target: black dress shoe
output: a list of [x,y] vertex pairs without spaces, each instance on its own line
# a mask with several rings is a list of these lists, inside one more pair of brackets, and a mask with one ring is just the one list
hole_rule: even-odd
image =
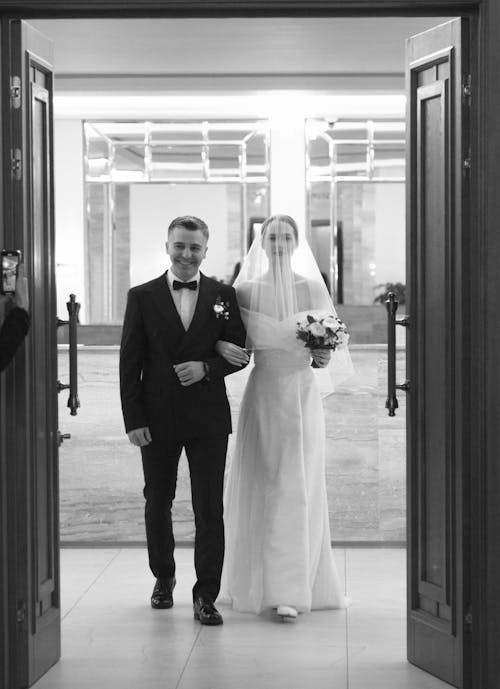
[[171,608],[173,605],[173,598],[172,593],[176,583],[175,577],[170,578],[158,578],[156,581],[151,598],[151,607],[157,609],[162,609]]
[[195,620],[199,620],[202,625],[219,625],[223,624],[223,619],[221,615],[215,607],[211,598],[204,596],[200,596],[195,599],[193,606]]

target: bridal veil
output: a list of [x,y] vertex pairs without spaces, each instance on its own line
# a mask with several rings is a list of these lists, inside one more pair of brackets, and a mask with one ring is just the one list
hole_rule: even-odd
[[[305,238],[300,236],[295,221],[288,215],[274,215],[265,221],[259,234],[254,240],[234,285],[237,293],[241,314],[247,330],[247,348],[252,351],[266,349],[304,349],[304,343],[296,338],[296,325],[310,315],[314,317],[337,316],[335,307],[317,263]],[[334,350],[327,371],[331,375],[327,376],[318,369],[320,387],[323,394],[331,392],[354,373],[351,359],[346,345]]]

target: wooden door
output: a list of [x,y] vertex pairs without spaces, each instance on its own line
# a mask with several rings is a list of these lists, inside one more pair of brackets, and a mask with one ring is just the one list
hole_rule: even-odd
[[51,42],[24,21],[5,21],[2,41],[9,46],[11,100],[8,117],[4,121],[4,141],[10,144],[10,155],[5,155],[10,169],[4,171],[7,181],[4,187],[6,233],[15,248],[22,249],[30,284],[31,329],[20,358],[11,374],[7,393],[7,404],[13,417],[8,427],[8,480],[15,497],[8,506],[9,531],[14,535],[9,545],[10,577],[10,598],[15,601],[14,633],[15,645],[9,688],[28,687],[59,659],[60,651],[58,496],[56,301],[55,297],[52,146],[52,47]]
[[407,46],[407,128],[408,134],[407,179],[407,270],[409,289],[410,332],[408,339],[408,375],[411,387],[408,399],[408,491],[408,660],[457,687],[464,686],[464,653],[471,615],[467,567],[470,561],[470,544],[467,536],[468,502],[467,400],[463,394],[467,381],[465,352],[468,334],[464,324],[468,273],[466,245],[468,229],[470,160],[468,150],[468,126],[470,105],[467,20],[456,19],[409,39]]

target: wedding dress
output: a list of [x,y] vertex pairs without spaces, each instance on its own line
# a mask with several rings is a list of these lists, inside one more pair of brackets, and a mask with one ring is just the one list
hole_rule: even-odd
[[[235,610],[255,613],[284,604],[303,612],[311,610],[344,607],[346,601],[332,553],[325,474],[325,428],[323,406],[315,370],[311,366],[311,354],[296,337],[297,322],[319,309],[324,315],[334,309],[328,294],[327,304],[318,302],[318,292],[326,291],[322,282],[304,277],[304,265],[300,274],[293,270],[292,261],[281,260],[281,274],[278,280],[276,267],[270,272],[270,256],[266,263],[262,252],[257,262],[251,250],[249,256],[254,265],[245,269],[236,287],[241,313],[247,329],[247,338],[254,355],[254,365],[250,373],[241,404],[234,454],[228,470],[224,509],[226,544],[220,599],[229,601]],[[276,293],[288,291],[286,299],[276,298]]]

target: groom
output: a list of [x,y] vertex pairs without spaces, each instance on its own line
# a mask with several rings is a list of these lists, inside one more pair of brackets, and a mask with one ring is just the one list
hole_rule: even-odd
[[173,219],[168,229],[167,253],[172,261],[166,274],[129,290],[120,350],[120,389],[125,427],[131,443],[141,448],[144,477],[145,516],[149,563],[156,580],[151,599],[152,608],[170,608],[173,604],[172,592],[176,583],[171,508],[175,494],[179,457],[184,447],[188,459],[196,530],[194,559],[197,580],[193,588],[194,617],[204,625],[222,624],[223,619],[213,604],[219,592],[224,553],[223,484],[228,435],[231,431],[230,410],[223,377],[239,369],[228,363],[214,352],[217,340],[226,340],[245,347],[245,332],[233,288],[209,278],[198,271],[206,255],[209,233],[206,223],[192,215]]

